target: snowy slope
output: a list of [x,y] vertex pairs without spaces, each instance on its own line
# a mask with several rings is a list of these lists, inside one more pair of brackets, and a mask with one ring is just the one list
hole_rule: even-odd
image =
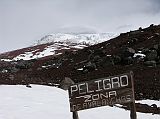
[[48,35],[35,42],[33,46],[27,48],[21,49],[15,51],[4,53],[5,58],[3,57],[1,58],[0,56],[0,61],[10,61],[24,60],[28,60],[42,58],[48,56],[56,56],[61,54],[65,52],[66,51],[74,51],[80,49],[96,44],[106,41],[117,36],[118,35],[116,35],[112,33],[91,34],[67,34],[58,33],[54,34]]
[[[72,119],[72,114],[69,110],[69,105],[68,96],[67,92],[57,88],[37,85],[32,85],[32,88],[27,88],[24,86],[11,86],[1,85],[0,88],[0,98],[1,96],[0,105],[0,119]],[[128,119],[129,117],[129,111],[122,109],[114,107],[104,106],[106,107],[102,107],[80,111],[79,112],[79,118],[82,119],[94,119],[104,119],[108,118],[109,119]],[[138,119],[159,119],[160,117],[159,115],[146,114],[142,113],[137,113],[138,117]]]
[[62,54],[63,52],[64,51],[71,50],[75,51],[73,50],[84,49],[82,48],[87,47],[87,45],[73,44],[74,43],[67,44],[63,42],[56,42],[49,44],[43,48],[41,49],[32,49],[29,51],[27,51],[16,56],[11,60],[15,60],[16,61],[21,59],[26,60],[36,59],[48,56],[52,56],[52,55],[56,56]]
[[97,33],[86,34],[88,33],[84,34],[77,34],[71,33],[73,34],[69,33],[71,34],[67,33],[55,33],[57,34],[52,34],[44,36],[44,37],[39,40],[38,40],[36,44],[41,44],[53,42],[60,42],[69,43],[84,44],[92,45],[103,42],[115,37],[116,36],[117,36],[116,34],[112,33],[99,33],[95,34]]

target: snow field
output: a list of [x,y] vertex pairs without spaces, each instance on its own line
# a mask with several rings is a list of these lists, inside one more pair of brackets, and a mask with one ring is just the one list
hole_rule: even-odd
[[[54,87],[45,86],[37,85],[32,85],[31,84],[32,88],[28,88],[22,85],[15,85],[11,86],[5,85],[0,85],[0,98],[1,96],[0,103],[0,119],[72,119],[72,113],[70,112],[69,105],[68,92],[58,88]],[[104,106],[104,107],[95,108],[81,111],[77,112],[79,113],[79,118],[82,119],[107,119],[105,118],[112,119],[129,119],[130,112],[123,109],[122,109],[115,107]],[[160,119],[160,115],[156,115],[140,113],[137,113],[138,118],[136,119]],[[149,101],[149,100],[146,102],[154,103],[154,101]],[[159,101],[156,101],[156,103],[160,103]],[[142,102],[145,103],[145,101]]]

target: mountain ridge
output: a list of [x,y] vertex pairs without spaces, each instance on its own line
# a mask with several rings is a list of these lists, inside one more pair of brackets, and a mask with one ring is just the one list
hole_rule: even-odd
[[[74,51],[85,48],[86,47],[102,42],[109,40],[111,38],[116,37],[116,35],[111,33],[92,34],[69,34],[55,33],[57,34],[53,34],[47,35],[43,37],[39,40],[35,42],[32,46],[25,48],[20,49],[4,53],[3,52],[0,56],[0,59],[5,61],[20,60],[29,60],[33,59],[42,58],[47,56],[58,55],[62,54],[66,51]],[[7,57],[8,56],[10,57]]]
[[103,42],[116,36],[114,33],[89,33],[91,34],[87,33],[84,34],[80,33],[81,34],[75,33],[70,34],[68,33],[56,33],[54,34],[50,34],[43,37],[39,40],[37,42],[38,45],[41,44],[55,42],[68,42],[80,44],[84,44],[93,45],[98,43]]

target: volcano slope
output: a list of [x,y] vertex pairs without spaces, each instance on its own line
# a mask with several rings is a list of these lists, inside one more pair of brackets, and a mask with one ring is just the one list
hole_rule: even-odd
[[[32,61],[25,61],[28,62],[32,62],[32,66],[26,68],[22,68],[19,70],[14,72],[0,73],[0,84],[26,84],[30,83],[37,84],[52,85],[59,84],[65,77],[69,77],[76,82],[88,81],[93,79],[111,76],[133,71],[134,75],[135,95],[137,100],[143,99],[147,99],[160,100],[160,25],[150,25],[149,27],[144,29],[140,28],[138,30],[132,31],[126,33],[122,33],[117,37],[105,42],[85,48],[81,50],[75,51],[66,51],[64,54],[57,56],[42,58]],[[13,63],[9,63],[8,66],[11,67],[13,66]]]
[[72,52],[66,53],[57,58],[62,64],[57,68],[51,68],[43,70],[43,74],[47,74],[54,79],[58,79],[60,82],[65,77],[69,77],[75,81],[75,82],[79,82],[93,79],[111,76],[131,71],[135,72],[134,73],[134,77],[135,87],[136,99],[151,99],[160,100],[160,26],[149,25],[151,26],[145,29],[139,28],[138,30],[120,34],[120,36],[105,42],[89,47],[83,49],[76,52]]

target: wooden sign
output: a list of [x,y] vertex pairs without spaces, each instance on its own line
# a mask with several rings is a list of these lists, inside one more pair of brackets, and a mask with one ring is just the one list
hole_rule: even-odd
[[86,109],[104,106],[109,105],[119,104],[130,103],[134,102],[134,95],[132,86],[133,86],[132,82],[132,77],[130,73],[127,73],[125,74],[114,76],[104,78],[96,79],[90,81],[78,83],[70,86],[69,89],[70,107],[70,111],[73,112]]

